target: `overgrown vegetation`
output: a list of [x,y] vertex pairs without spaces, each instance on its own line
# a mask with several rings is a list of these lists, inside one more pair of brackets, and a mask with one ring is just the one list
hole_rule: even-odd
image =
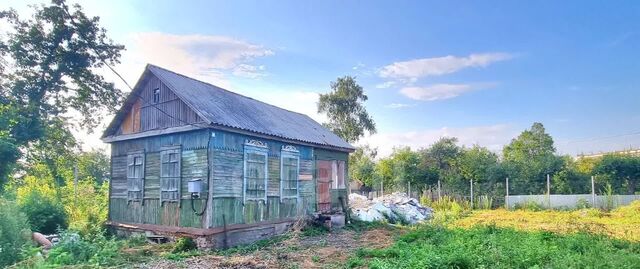
[[467,229],[426,225],[400,237],[393,246],[383,249],[360,249],[348,263],[349,267],[367,266],[371,268],[635,268],[640,262],[640,244],[623,241],[584,233],[561,235],[543,231],[526,232],[492,226],[484,226]]
[[12,264],[18,260],[22,249],[30,245],[30,232],[26,216],[19,209],[18,205],[14,202],[0,198],[0,267],[5,267]]

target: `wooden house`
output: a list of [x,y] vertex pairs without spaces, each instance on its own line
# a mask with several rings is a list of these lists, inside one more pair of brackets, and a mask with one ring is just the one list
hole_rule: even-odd
[[348,198],[348,181],[347,166],[348,154],[354,150],[351,145],[306,115],[283,109],[153,65],[147,65],[143,74],[103,135],[102,140],[111,145],[111,176],[109,192],[109,225],[119,231],[136,232],[197,237],[199,244],[212,247],[229,246],[252,241],[283,232],[295,219],[316,213],[338,213],[346,211]]

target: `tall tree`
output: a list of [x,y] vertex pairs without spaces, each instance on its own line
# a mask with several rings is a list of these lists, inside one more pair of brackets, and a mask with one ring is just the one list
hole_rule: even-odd
[[503,157],[510,177],[513,181],[514,188],[517,192],[530,193],[540,193],[544,191],[546,179],[545,178],[546,174],[552,174],[561,169],[562,163],[562,159],[555,155],[555,149],[552,138],[545,130],[544,126],[540,123],[535,122],[530,129],[524,131],[516,138],[503,148]]
[[14,10],[0,11],[0,19],[6,21],[11,27],[9,31],[0,36],[0,54],[6,61],[0,64],[0,143],[0,185],[5,182],[14,164],[21,155],[21,149],[41,140],[46,136],[46,128],[62,128],[69,131],[71,123],[66,117],[72,112],[81,115],[80,126],[91,131],[101,120],[102,111],[115,109],[120,106],[124,94],[97,72],[100,68],[118,63],[123,46],[115,44],[107,38],[106,31],[100,27],[98,17],[87,17],[78,4],[69,9],[64,0],[53,0],[49,6],[34,6],[33,18],[21,19]]
[[329,129],[348,142],[355,142],[367,132],[371,134],[376,133],[376,126],[363,104],[368,98],[363,89],[356,81],[354,77],[346,76],[337,79],[335,82],[330,82],[331,92],[324,94],[320,94],[318,106],[318,112],[327,114],[329,122],[326,125]]

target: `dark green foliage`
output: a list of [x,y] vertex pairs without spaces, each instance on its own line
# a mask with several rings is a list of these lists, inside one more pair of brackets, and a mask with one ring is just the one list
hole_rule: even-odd
[[594,172],[604,179],[618,192],[625,190],[627,194],[633,194],[637,191],[637,186],[640,182],[640,157],[611,154],[609,155],[605,155],[599,163],[594,167]]
[[20,213],[18,206],[13,202],[0,198],[0,267],[3,268],[16,262],[20,257],[21,250],[31,242],[30,237],[30,233],[26,217],[21,211]]
[[107,64],[113,65],[118,63],[123,46],[115,44],[106,36],[106,31],[100,27],[98,17],[88,17],[77,4],[69,9],[64,0],[54,0],[48,5],[34,5],[33,15],[30,19],[20,18],[15,10],[0,11],[0,20],[12,29],[0,36],[0,54],[7,62],[11,62],[11,69],[0,63],[0,157],[0,186],[4,184],[16,162],[20,157],[20,149],[41,146],[56,150],[66,150],[70,147],[49,146],[52,142],[45,138],[47,131],[58,130],[62,133],[69,133],[70,124],[64,115],[74,111],[83,116],[79,119],[81,126],[91,130],[99,123],[107,110],[113,111],[121,105],[123,93],[96,72]]
[[318,105],[318,113],[327,113],[328,119],[327,127],[339,136],[348,142],[355,142],[367,132],[371,134],[376,132],[375,124],[363,104],[368,98],[363,89],[356,81],[354,77],[348,76],[338,78],[335,82],[330,82],[331,92],[324,94],[320,94]]
[[515,182],[519,182],[511,193],[516,194],[545,193],[546,174],[553,174],[561,169],[562,163],[562,158],[555,155],[556,150],[554,146],[553,138],[548,134],[542,124],[535,122],[530,129],[524,131],[516,138],[503,148],[503,164],[510,178]]
[[403,236],[392,246],[383,250],[367,249],[359,250],[354,258],[349,260],[348,266],[353,267],[365,264],[372,268],[636,268],[640,261],[640,244],[616,240],[601,236],[582,234],[560,235],[548,232],[524,232],[492,226],[478,227],[467,230],[428,226],[424,226]]
[[195,241],[192,238],[188,237],[180,237],[176,242],[176,243],[172,252],[175,253],[185,252],[197,249],[197,245]]
[[60,229],[66,229],[68,226],[67,216],[61,202],[51,198],[42,195],[36,191],[32,191],[23,198],[23,202],[21,204],[21,211],[25,213],[28,219],[28,221],[32,230],[45,234],[51,234],[55,233]]
[[90,239],[80,237],[78,234],[66,233],[61,233],[61,241],[51,249],[45,261],[46,265],[57,267],[65,265],[86,264],[101,266],[114,265],[118,261],[122,259],[120,251],[123,242],[111,239],[107,239],[100,235],[95,235]]
[[540,211],[544,210],[544,207],[536,202],[534,201],[527,201],[523,203],[518,203],[514,205],[514,209],[519,210],[536,211]]

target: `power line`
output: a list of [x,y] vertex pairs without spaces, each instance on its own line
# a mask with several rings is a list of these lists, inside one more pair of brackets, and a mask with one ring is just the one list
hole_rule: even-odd
[[[157,106],[157,104],[152,102],[148,102],[144,97],[134,91],[133,87],[131,87],[129,83],[124,79],[122,75],[118,72],[108,63],[101,56],[97,49],[88,41],[87,44],[94,52],[99,60],[105,65],[130,89],[131,93],[139,98],[147,104],[148,104],[164,114],[169,117],[185,124],[190,125],[196,127],[204,127],[196,123],[187,122],[170,114]],[[75,21],[73,17],[70,13],[66,4],[63,3],[62,6],[64,11],[69,17],[72,24],[76,27],[78,27],[78,25]],[[86,35],[82,37],[86,39]]]

